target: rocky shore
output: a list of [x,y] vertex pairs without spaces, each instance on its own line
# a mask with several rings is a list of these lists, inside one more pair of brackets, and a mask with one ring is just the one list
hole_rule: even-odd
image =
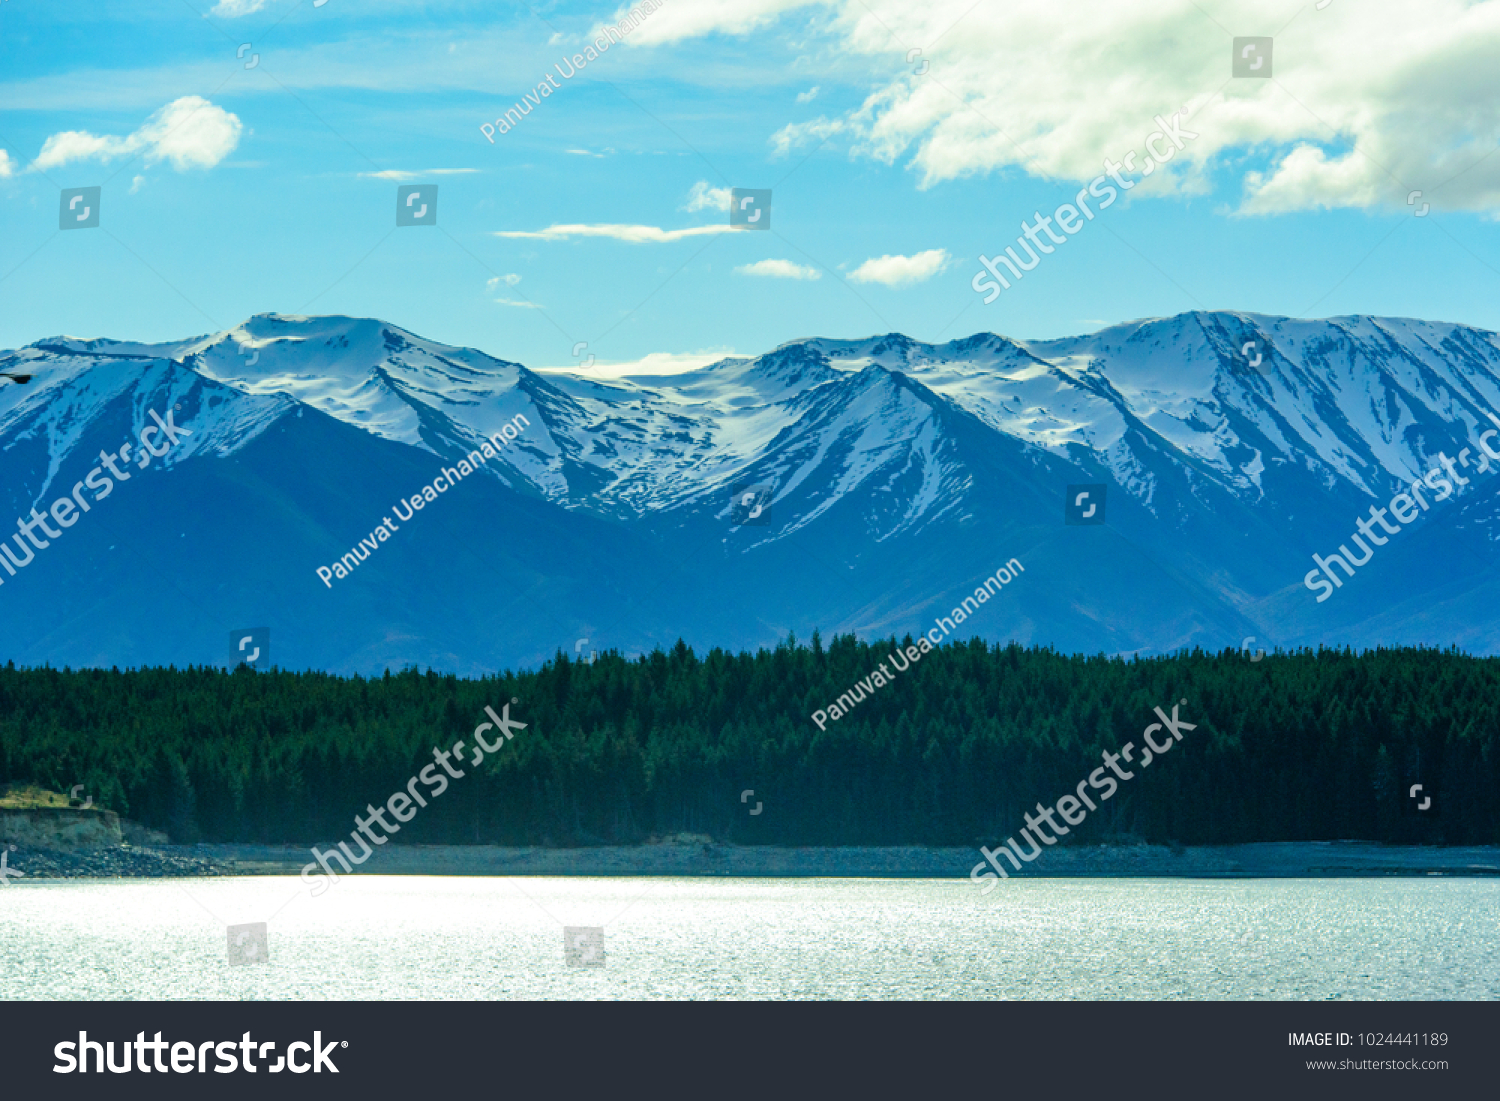
[[177,846],[139,847],[126,844],[101,848],[81,848],[68,851],[18,845],[13,848],[7,846],[7,868],[21,874],[21,878],[8,880],[13,883],[44,879],[201,877],[243,874],[233,864],[204,853],[196,847]]
[[[381,847],[355,874],[454,875],[965,878],[982,858],[976,849],[908,847],[745,847],[717,844],[706,838],[643,845],[570,849],[399,845]],[[1052,850],[1012,877],[1145,877],[1246,878],[1377,876],[1500,876],[1500,847],[1388,846],[1362,842],[1315,842],[1203,847],[1170,847],[1141,844],[1074,846]],[[251,875],[296,875],[310,860],[308,846],[220,845],[123,846],[68,852],[22,847],[10,854],[10,866],[25,873],[26,879]]]

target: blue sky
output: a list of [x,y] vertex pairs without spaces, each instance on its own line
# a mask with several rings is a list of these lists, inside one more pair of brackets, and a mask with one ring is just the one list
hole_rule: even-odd
[[[1140,5],[854,0],[671,0],[568,81],[552,67],[626,12],[616,4],[366,0],[3,0],[0,24],[0,348],[59,334],[162,340],[231,327],[258,311],[374,315],[430,337],[539,367],[571,365],[576,344],[607,365],[681,366],[807,336],[855,337],[893,330],[940,341],[983,331],[1044,338],[1203,307],[1316,317],[1359,312],[1500,325],[1500,65],[1500,0],[1333,0],[1328,5],[1144,0]],[[1154,117],[1181,111],[1196,139],[987,306],[971,287],[979,257],[1015,244],[1023,220],[1051,212],[1158,128]],[[675,233],[724,223],[723,188],[773,188],[772,232]],[[101,229],[58,232],[59,189],[102,185]],[[438,184],[439,228],[395,228],[398,184]],[[1273,36],[1273,79],[1231,78],[1235,36]],[[561,87],[492,144],[481,130],[551,73]]]

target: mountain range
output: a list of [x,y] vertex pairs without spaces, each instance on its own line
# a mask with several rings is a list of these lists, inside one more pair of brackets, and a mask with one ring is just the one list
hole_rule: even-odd
[[[42,513],[168,410],[190,434],[71,524],[24,568],[0,575],[0,658],[28,665],[224,664],[232,631],[268,627],[274,665],[366,674],[412,665],[465,675],[537,664],[554,654],[642,653],[683,640],[697,648],[753,648],[817,630],[873,637],[925,633],[1012,558],[1023,566],[996,597],[971,605],[948,637],[1015,641],[1088,654],[1313,645],[1453,644],[1476,654],[1500,651],[1495,467],[1431,506],[1322,602],[1303,578],[1358,531],[1355,521],[1461,450],[1500,422],[1500,336],[1460,324],[1362,316],[1304,320],[1235,312],[1190,312],[1042,342],[985,334],[929,345],[895,333],[855,340],[807,339],[681,374],[610,379],[535,370],[369,318],[257,315],[234,329],[161,345],[55,336],[0,354],[0,371],[33,376],[28,385],[0,384],[0,518]],[[1103,486],[1093,523],[1065,523],[1069,486]],[[461,478],[442,477],[510,424],[521,433]],[[347,577],[320,576],[343,558]]]

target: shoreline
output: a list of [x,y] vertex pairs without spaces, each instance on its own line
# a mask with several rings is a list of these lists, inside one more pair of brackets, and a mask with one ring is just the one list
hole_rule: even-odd
[[[698,842],[565,849],[484,845],[389,846],[350,873],[355,875],[504,876],[610,876],[906,878],[965,879],[983,856],[974,848],[884,847],[804,847],[738,846]],[[1395,846],[1354,840],[1180,847],[1143,844],[1076,846],[1055,849],[1009,878],[1187,878],[1230,879],[1402,876],[1500,876],[1500,846]],[[296,875],[311,859],[308,846],[224,844],[131,846],[60,851],[24,847],[12,854],[11,866],[27,874],[19,883],[41,880]]]

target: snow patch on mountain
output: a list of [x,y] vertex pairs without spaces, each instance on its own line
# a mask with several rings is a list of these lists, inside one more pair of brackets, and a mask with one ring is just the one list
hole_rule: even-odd
[[[239,448],[291,404],[310,407],[368,432],[449,460],[475,448],[519,413],[532,425],[490,474],[566,507],[628,518],[703,506],[726,512],[729,492],[748,481],[771,482],[779,499],[798,498],[805,506],[788,532],[811,522],[863,487],[902,495],[902,504],[866,518],[867,534],[881,540],[939,516],[964,514],[971,487],[937,408],[945,403],[1028,449],[1102,470],[1149,510],[1168,475],[1254,503],[1278,496],[1300,477],[1376,495],[1431,468],[1434,453],[1483,432],[1500,406],[1500,337],[1452,323],[1365,317],[1302,320],[1242,312],[1198,312],[1113,326],[1083,336],[1029,342],[986,333],[932,346],[897,333],[852,340],[795,340],[759,357],[731,357],[683,374],[602,380],[560,373],[542,375],[479,351],[442,345],[380,320],[265,314],[227,331],[156,345],[58,336],[0,358],[38,373],[32,388],[0,387],[0,437],[45,433],[60,463],[95,413],[168,365],[263,403],[236,404],[224,414],[237,436],[212,432],[216,448]],[[1250,367],[1247,344],[1262,358],[1258,369]]]

